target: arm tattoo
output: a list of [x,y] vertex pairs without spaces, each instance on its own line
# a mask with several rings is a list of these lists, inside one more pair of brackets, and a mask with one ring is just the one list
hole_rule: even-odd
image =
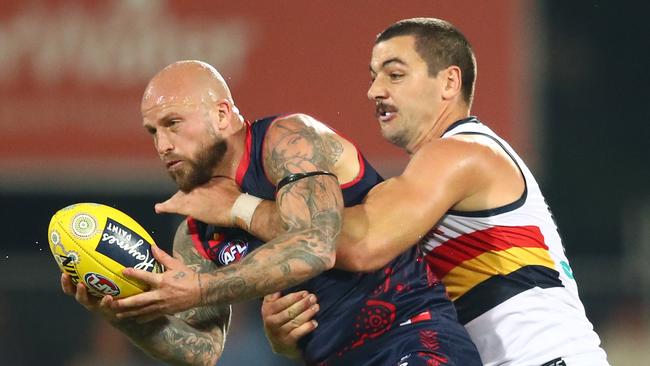
[[[174,365],[214,365],[222,353],[225,337],[230,320],[230,306],[205,306],[191,309],[181,313],[157,319],[147,323],[139,324],[130,319],[113,321],[112,324],[128,336],[134,344],[153,357]],[[174,242],[174,256],[196,271],[201,272],[213,271],[216,267],[213,263],[201,257],[196,251],[187,232],[186,222],[184,221],[177,232]]]
[[[333,266],[335,255],[335,242],[341,228],[343,201],[341,190],[335,178],[327,175],[315,175],[287,184],[278,191],[276,198],[281,217],[287,231],[246,256],[243,260],[204,277],[204,304],[227,304],[260,296],[296,285],[319,274]],[[264,147],[264,166],[270,179],[276,184],[288,174],[316,171],[331,171],[343,152],[342,144],[332,136],[332,132],[324,129],[323,125],[306,116],[299,115],[277,120],[268,130]]]

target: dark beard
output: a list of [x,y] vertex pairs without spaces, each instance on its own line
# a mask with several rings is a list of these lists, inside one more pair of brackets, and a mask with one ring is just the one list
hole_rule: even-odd
[[177,185],[180,190],[186,193],[207,182],[211,179],[215,167],[219,165],[223,158],[227,150],[227,145],[225,139],[217,138],[214,142],[199,152],[195,160],[184,160],[187,165],[184,169],[173,172],[168,172]]
[[402,148],[406,148],[406,145],[407,147],[409,141],[408,137],[403,134],[395,134],[391,136],[387,136],[382,130],[381,132],[383,137],[392,144],[398,147]]

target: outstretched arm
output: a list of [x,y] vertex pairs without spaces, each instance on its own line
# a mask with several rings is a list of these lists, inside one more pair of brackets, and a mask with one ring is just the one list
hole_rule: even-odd
[[[176,312],[199,304],[203,305],[228,304],[258,297],[294,286],[331,268],[335,261],[336,240],[340,231],[343,206],[342,194],[336,177],[320,174],[297,180],[280,188],[277,193],[276,204],[286,232],[249,254],[241,261],[210,273],[176,279],[176,272],[184,269],[168,271],[161,275],[145,273],[141,271],[129,270],[123,273],[152,284],[152,291],[117,301],[117,306],[124,317],[145,315],[149,317]],[[268,129],[264,146],[264,166],[268,176],[275,185],[290,174],[320,171],[331,172],[340,151],[334,145],[338,143],[320,123],[305,115],[295,115],[275,121]]]
[[[89,295],[84,285],[80,282],[75,289],[68,275],[63,274],[62,279],[62,286],[65,293],[74,297],[88,310],[102,314],[111,324],[122,332],[137,346],[152,357],[173,365],[215,365],[222,352],[226,333],[230,319],[230,307],[205,307],[195,308],[173,315],[161,317],[149,322],[139,323],[134,319],[118,319],[110,308],[114,301],[112,297],[106,296],[100,300]],[[183,221],[177,232],[174,242],[174,255],[196,272],[207,272],[215,269],[214,264],[202,258],[195,250],[187,233],[187,225]]]

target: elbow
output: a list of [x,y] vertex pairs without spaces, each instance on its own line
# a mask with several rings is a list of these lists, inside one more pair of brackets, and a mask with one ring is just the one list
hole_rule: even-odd
[[372,272],[380,269],[390,262],[389,260],[384,260],[380,257],[366,252],[354,252],[352,253],[340,253],[336,258],[336,266],[337,268],[352,272]]
[[336,254],[335,250],[331,250],[323,259],[325,263],[324,270],[325,271],[329,270],[333,268],[334,268],[336,261]]
[[322,266],[314,266],[320,268],[322,272],[332,269],[335,266],[337,253],[336,252],[336,248],[338,236],[338,230],[325,230],[318,228],[316,231],[316,237],[320,239],[318,239],[319,255],[318,253],[319,258],[322,263]]
[[[353,272],[371,272],[379,270],[385,267],[394,257],[384,248],[389,248],[389,244],[380,240],[364,241],[353,245],[349,243],[343,243],[337,248],[336,265],[337,268]],[[373,245],[368,245],[371,241]]]
[[361,257],[357,257],[351,260],[350,263],[351,271],[356,272],[373,272],[382,269],[390,261],[383,261],[379,260],[378,261],[376,257],[365,256]]
[[322,254],[320,255],[320,259],[322,262],[321,268],[323,272],[334,268],[336,261],[336,243],[334,239],[330,240],[327,240],[323,246]]

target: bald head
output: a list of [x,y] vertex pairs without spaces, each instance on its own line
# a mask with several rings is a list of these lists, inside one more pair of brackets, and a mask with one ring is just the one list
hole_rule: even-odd
[[178,61],[167,66],[155,75],[146,87],[143,97],[141,107],[143,113],[154,108],[172,104],[201,104],[226,99],[233,103],[230,91],[224,79],[214,67],[204,62],[193,60],[187,61]]

